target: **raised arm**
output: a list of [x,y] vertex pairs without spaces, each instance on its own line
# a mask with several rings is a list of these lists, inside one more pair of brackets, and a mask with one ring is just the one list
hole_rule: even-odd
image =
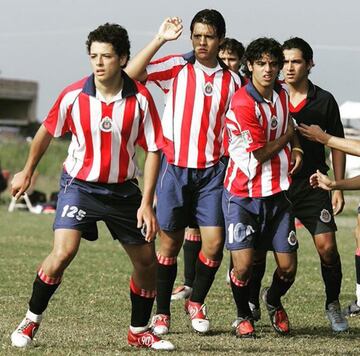
[[36,167],[40,160],[43,155],[47,149],[52,139],[52,136],[45,127],[44,125],[41,125],[34,138],[32,142],[27,160],[23,170],[15,174],[12,180],[11,185],[11,191],[13,196],[17,199],[27,190],[31,182],[31,179]]
[[126,73],[132,78],[141,81],[145,81],[147,77],[146,67],[149,63],[155,54],[161,47],[164,44],[168,41],[176,40],[181,34],[183,30],[182,21],[179,17],[169,17],[163,21],[155,37],[139,52],[130,61],[127,65],[125,69]]

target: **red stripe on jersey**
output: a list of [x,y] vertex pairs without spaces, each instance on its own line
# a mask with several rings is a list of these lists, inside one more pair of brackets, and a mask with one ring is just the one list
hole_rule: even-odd
[[[217,113],[216,124],[214,128],[214,133],[215,137],[214,144],[214,153],[213,151],[214,160],[220,159],[221,145],[221,141],[216,137],[220,138],[220,133],[223,128],[224,122],[222,125],[222,114],[225,110],[227,100],[229,93],[229,89],[231,78],[230,72],[226,71],[223,76],[222,84],[221,89],[221,99],[219,105],[219,109]],[[228,137],[226,128],[224,128],[223,138],[223,150],[224,155],[228,156]]]
[[[111,131],[107,132],[101,131],[101,137],[100,135],[101,143],[101,160],[100,169],[99,182],[107,182],[109,177],[110,170],[111,164],[111,151],[112,135]],[[102,101],[102,119],[106,117],[112,120],[112,113],[114,102],[108,105]]]
[[154,77],[155,75],[149,74],[147,78],[147,80],[151,81],[155,81],[156,83],[160,81],[164,81],[167,80],[172,77],[174,71],[180,71],[183,66],[183,65],[180,66],[176,66],[170,69],[160,72],[156,73],[156,78],[155,80]]
[[258,197],[262,196],[262,184],[261,180],[262,174],[262,165],[259,163],[256,168],[256,171],[255,176],[252,180],[252,196]]
[[[208,96],[204,94],[203,112],[202,112],[200,129],[198,139],[198,151],[197,168],[205,168],[207,159],[206,158],[206,150],[205,148],[207,144],[208,139],[208,135],[209,123],[211,111],[212,95]],[[214,82],[214,75],[209,76],[204,73],[205,81],[205,85],[210,82],[212,86]],[[188,138],[190,135],[190,129],[189,131]],[[181,158],[181,151],[180,156]],[[216,135],[215,138],[216,140]]]
[[85,95],[86,94],[81,93],[78,98],[79,102],[80,120],[82,128],[84,135],[85,145],[86,149],[83,161],[83,165],[77,175],[77,178],[81,180],[86,180],[89,174],[93,164],[94,155],[93,148],[93,144],[91,132],[91,123],[90,104],[90,100],[89,96]]
[[[124,112],[124,119],[121,131],[121,139],[119,159],[119,170],[118,181],[124,181],[128,174],[127,173],[130,157],[127,149],[127,145],[128,141],[125,139],[130,137],[134,121],[135,112],[135,108],[137,103],[136,97],[129,97],[126,101]],[[140,120],[142,121],[142,115]],[[140,112],[142,114],[141,109]]]
[[[181,128],[180,149],[178,165],[183,167],[187,167],[189,146],[190,139],[191,123],[193,115],[194,102],[195,98],[195,89],[196,89],[195,85],[188,85],[187,90],[184,106],[187,109],[183,111],[183,115]],[[195,83],[195,74],[193,66],[188,66],[188,74],[187,83]]]

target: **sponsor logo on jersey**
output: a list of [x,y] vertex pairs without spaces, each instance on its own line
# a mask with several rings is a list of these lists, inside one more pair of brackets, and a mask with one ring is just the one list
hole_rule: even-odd
[[320,220],[325,223],[329,223],[331,220],[331,216],[330,212],[326,209],[323,209],[320,214]]

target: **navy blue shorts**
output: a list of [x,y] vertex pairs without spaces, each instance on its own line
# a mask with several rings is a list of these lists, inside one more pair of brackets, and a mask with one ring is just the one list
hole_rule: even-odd
[[271,250],[281,253],[290,253],[297,250],[298,244],[296,236],[291,202],[287,199],[286,192],[282,192],[266,198],[244,198],[232,195],[224,188],[223,201],[222,202],[225,220],[226,236],[226,248],[231,251],[249,248],[253,248],[257,250]]
[[142,196],[136,180],[130,180],[120,184],[111,184],[93,183],[74,179],[63,171],[60,181],[60,190],[58,197],[55,219],[53,229],[74,229],[82,232],[82,237],[92,241],[98,239],[97,221],[104,221],[114,239],[118,240],[124,244],[140,244],[147,243],[142,235],[141,230],[137,228],[137,211],[140,206]]
[[189,226],[218,226],[223,227],[224,223],[221,205],[225,167],[223,163],[219,162],[213,166],[205,169],[183,168],[169,164],[163,155],[161,167],[156,189],[157,199],[157,218],[161,229],[167,231],[175,231]]

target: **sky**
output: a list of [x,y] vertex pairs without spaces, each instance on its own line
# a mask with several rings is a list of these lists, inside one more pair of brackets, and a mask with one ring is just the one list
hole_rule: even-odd
[[[360,101],[360,35],[358,15],[360,11],[360,1],[356,0],[331,1],[327,0],[303,0],[299,1],[277,0],[246,1],[240,0],[185,0],[181,1],[169,0],[136,1],[106,0],[0,0],[0,78],[23,79],[37,81],[39,85],[39,94],[37,110],[38,121],[42,121],[63,88],[91,73],[85,43],[88,33],[105,22],[119,23],[128,30],[131,42],[131,53],[134,54],[152,39],[164,18],[171,16],[178,16],[182,18],[185,30],[180,38],[176,41],[165,44],[156,57],[172,53],[184,53],[191,49],[189,25],[195,13],[204,8],[215,8],[223,14],[227,27],[227,36],[236,38],[246,45],[252,40],[262,36],[273,37],[281,42],[292,36],[302,37],[313,46],[315,64],[310,77],[313,82],[332,93],[340,106],[345,100]],[[160,94],[152,88],[156,101],[160,101]]]

